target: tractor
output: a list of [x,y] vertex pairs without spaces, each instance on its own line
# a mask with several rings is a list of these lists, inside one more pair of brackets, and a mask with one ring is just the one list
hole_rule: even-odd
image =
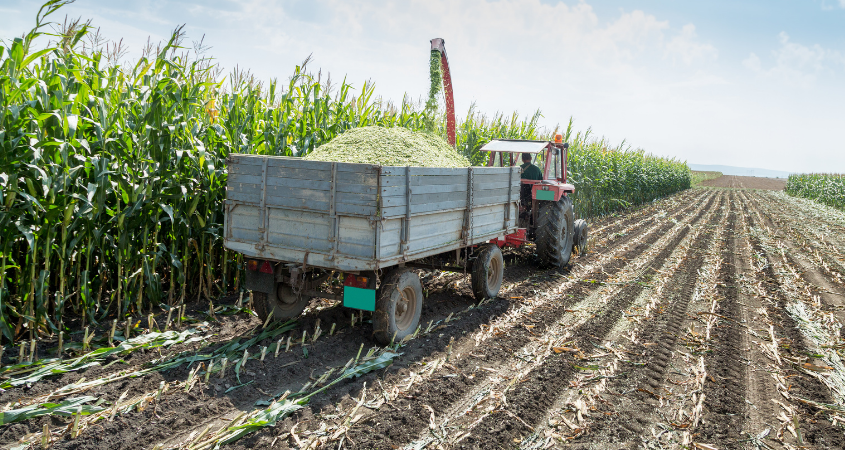
[[[562,267],[569,263],[573,248],[584,251],[588,237],[588,225],[583,219],[575,220],[571,195],[575,193],[575,187],[567,182],[568,143],[563,143],[561,134],[555,134],[554,142],[530,140],[495,139],[481,147],[480,151],[489,153],[487,167],[515,166],[519,155],[531,157],[531,163],[542,168],[542,180],[522,179],[521,183],[518,231],[495,240],[499,247],[517,247],[529,242],[535,243],[542,264],[551,267]],[[446,112],[446,129],[448,143],[454,147],[456,143],[456,123],[451,74],[445,48],[445,40],[441,38],[431,39],[431,51],[440,53]]]

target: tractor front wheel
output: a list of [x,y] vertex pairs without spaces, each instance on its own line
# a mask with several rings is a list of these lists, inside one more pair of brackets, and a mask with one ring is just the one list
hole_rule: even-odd
[[573,246],[573,212],[571,198],[564,196],[558,201],[540,201],[535,242],[542,265],[550,267],[562,267],[569,263]]
[[472,266],[471,275],[471,281],[472,289],[475,299],[480,302],[488,298],[493,298],[498,295],[503,281],[504,263],[503,255],[498,245],[489,243],[483,245],[478,252]]
[[579,219],[574,222],[574,233],[573,246],[578,249],[578,254],[584,254],[586,250],[588,238],[588,226],[586,221],[582,219]]
[[373,321],[374,335],[377,341],[384,345],[400,341],[414,332],[418,326],[422,310],[423,294],[420,280],[418,274],[406,268],[396,268],[387,275],[382,283],[377,297]]

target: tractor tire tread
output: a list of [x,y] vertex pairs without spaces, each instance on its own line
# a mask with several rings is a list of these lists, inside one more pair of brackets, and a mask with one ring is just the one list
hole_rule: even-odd
[[560,268],[568,264],[571,256],[573,236],[572,223],[572,211],[571,202],[567,196],[556,202],[548,201],[541,202],[538,213],[536,237],[535,241],[541,262],[544,266]]

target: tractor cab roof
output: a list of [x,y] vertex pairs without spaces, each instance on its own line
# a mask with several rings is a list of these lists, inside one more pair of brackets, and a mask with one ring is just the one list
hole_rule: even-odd
[[542,152],[550,143],[549,141],[523,140],[497,139],[491,141],[483,146],[479,151],[500,152],[528,153],[533,154]]

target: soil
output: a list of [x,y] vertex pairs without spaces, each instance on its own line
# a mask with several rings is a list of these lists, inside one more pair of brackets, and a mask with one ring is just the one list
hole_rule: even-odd
[[[426,295],[419,336],[404,343],[390,367],[339,382],[313,397],[305,407],[274,424],[259,428],[223,448],[485,449],[504,448],[843,448],[842,396],[824,381],[839,375],[833,365],[845,347],[840,329],[845,316],[845,248],[840,237],[830,235],[845,223],[779,193],[747,190],[692,189],[637,208],[590,222],[590,248],[561,270],[539,269],[533,247],[505,251],[505,280],[498,298],[475,304],[466,274],[420,271]],[[156,393],[163,382],[171,388],[149,402],[84,427],[71,439],[72,416],[40,416],[0,427],[0,449],[31,441],[38,447],[45,424],[52,432],[52,448],[95,449],[188,448],[189,444],[215,437],[241,415],[265,408],[260,403],[315,382],[329,369],[341,369],[360,352],[375,347],[369,314],[343,308],[336,303],[316,298],[290,331],[256,343],[247,351],[254,356],[267,347],[265,360],[249,359],[236,375],[232,365],[223,376],[203,377],[188,391],[184,384],[197,364],[123,379],[77,394],[97,396],[106,408],[123,398]],[[0,408],[13,409],[33,402],[68,384],[148,367],[152,361],[178,354],[207,354],[235,339],[244,341],[262,331],[264,324],[248,313],[207,317],[208,300],[189,305],[188,316],[209,322],[203,342],[121,355],[87,370],[59,375],[0,393]],[[789,311],[800,302],[825,334],[822,345],[808,336],[805,325]],[[747,183],[744,177],[726,177],[730,187],[773,189]],[[215,307],[235,304],[237,297],[215,300]],[[319,325],[321,337],[312,340]]]
[[770,178],[745,176],[723,175],[721,177],[701,182],[698,186],[709,187],[735,188],[742,189],[784,190],[786,186],[786,180],[778,178]]

